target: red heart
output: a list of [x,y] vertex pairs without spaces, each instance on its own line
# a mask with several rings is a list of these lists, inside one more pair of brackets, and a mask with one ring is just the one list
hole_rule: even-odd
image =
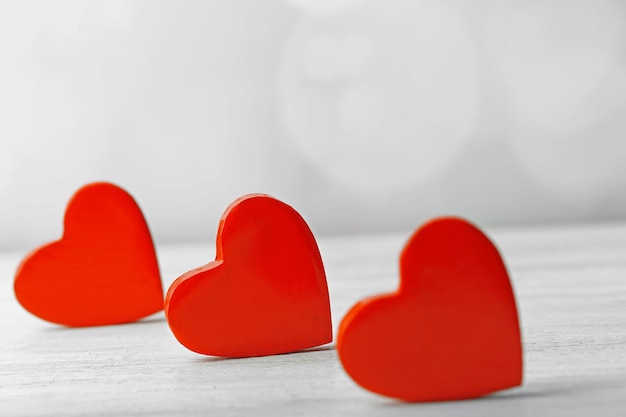
[[119,187],[106,183],[94,183],[85,186],[76,192],[68,204],[65,216],[63,237],[36,250],[24,259],[18,269],[14,284],[15,295],[23,307],[33,314],[47,321],[70,326],[89,326],[115,324],[134,321],[159,311],[163,308],[163,292],[157,260],[150,232],[141,211],[131,196]]
[[165,312],[171,330],[179,342],[191,350],[203,354],[228,357],[260,356],[291,352],[327,343],[332,340],[331,318],[328,292],[323,264],[314,236],[301,216],[291,207],[269,196],[255,194],[242,197],[229,206],[221,219],[217,236],[216,260],[204,266],[186,273],[173,282],[166,295]]
[[435,401],[473,398],[522,384],[522,348],[515,301],[506,269],[496,248],[481,231],[464,220],[453,218],[440,218],[427,223],[414,234],[404,248],[400,260],[401,283],[396,292],[367,299],[355,305],[344,318],[340,326],[337,345],[340,360],[347,373],[361,386],[376,393],[409,401]]

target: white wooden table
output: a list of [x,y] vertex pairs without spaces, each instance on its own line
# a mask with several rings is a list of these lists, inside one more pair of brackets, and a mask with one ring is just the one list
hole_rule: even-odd
[[[185,349],[172,336],[161,313],[136,324],[76,329],[58,327],[31,316],[16,303],[12,288],[13,273],[23,253],[0,253],[0,416],[199,415],[276,415],[495,416],[626,416],[626,223],[569,227],[489,230],[509,266],[520,312],[525,352],[525,380],[522,387],[477,400],[441,403],[409,404],[371,394],[356,386],[341,369],[333,344],[310,351],[276,356],[242,359],[225,359],[200,356]],[[393,290],[397,285],[397,256],[411,231],[402,234],[335,237],[318,239],[327,272],[335,329],[348,308],[363,296]],[[158,248],[165,289],[181,273],[212,260],[214,251],[212,242]]]

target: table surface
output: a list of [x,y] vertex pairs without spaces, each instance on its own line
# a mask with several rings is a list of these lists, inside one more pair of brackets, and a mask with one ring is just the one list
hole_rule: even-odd
[[[207,415],[214,410],[219,415],[318,415],[523,416],[529,415],[626,416],[626,224],[596,224],[588,225],[487,230],[507,262],[517,299],[523,336],[525,371],[523,386],[475,400],[438,403],[408,404],[372,394],[358,387],[342,370],[333,344],[298,353],[243,359],[226,359],[199,355],[185,349],[172,337],[162,312],[134,324],[74,329],[52,325],[35,318],[21,308],[14,298],[12,287],[13,274],[24,253],[1,253],[0,258],[0,416],[93,415]],[[398,285],[397,258],[410,233],[325,237],[318,240],[326,268],[335,330],[348,308],[364,296],[394,290]],[[180,274],[214,259],[213,243],[161,246],[158,251],[165,289]]]

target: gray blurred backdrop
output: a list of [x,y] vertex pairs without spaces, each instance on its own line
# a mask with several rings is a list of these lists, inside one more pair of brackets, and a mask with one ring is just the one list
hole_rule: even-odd
[[297,208],[317,234],[398,230],[410,232],[426,218],[446,214],[458,214],[488,226],[625,219],[626,211],[626,2],[615,0],[555,1],[371,0],[173,1],[152,0],[0,1],[0,248],[26,248],[60,237],[66,200],[83,184],[98,180],[113,181],[133,194],[141,206],[157,242],[214,239],[219,216],[232,200],[247,192],[267,192]]

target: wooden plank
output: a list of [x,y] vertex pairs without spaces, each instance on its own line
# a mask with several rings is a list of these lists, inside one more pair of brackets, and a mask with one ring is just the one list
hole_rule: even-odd
[[[13,273],[23,253],[0,253],[0,416],[105,415],[209,415],[317,415],[524,416],[528,415],[621,416],[626,412],[626,223],[546,228],[493,230],[491,234],[502,252],[509,267],[518,300],[525,351],[525,381],[522,387],[473,401],[421,404],[406,404],[372,394],[357,387],[343,372],[332,344],[305,352],[249,359],[223,359],[198,355],[184,349],[172,336],[161,313],[142,322],[128,325],[75,329],[53,326],[29,315],[16,303],[12,290]],[[348,308],[363,296],[389,291],[397,287],[397,257],[408,234],[392,234],[320,238],[319,243],[327,271],[335,329]],[[180,274],[214,258],[212,244],[162,246],[159,255],[165,288]]]

